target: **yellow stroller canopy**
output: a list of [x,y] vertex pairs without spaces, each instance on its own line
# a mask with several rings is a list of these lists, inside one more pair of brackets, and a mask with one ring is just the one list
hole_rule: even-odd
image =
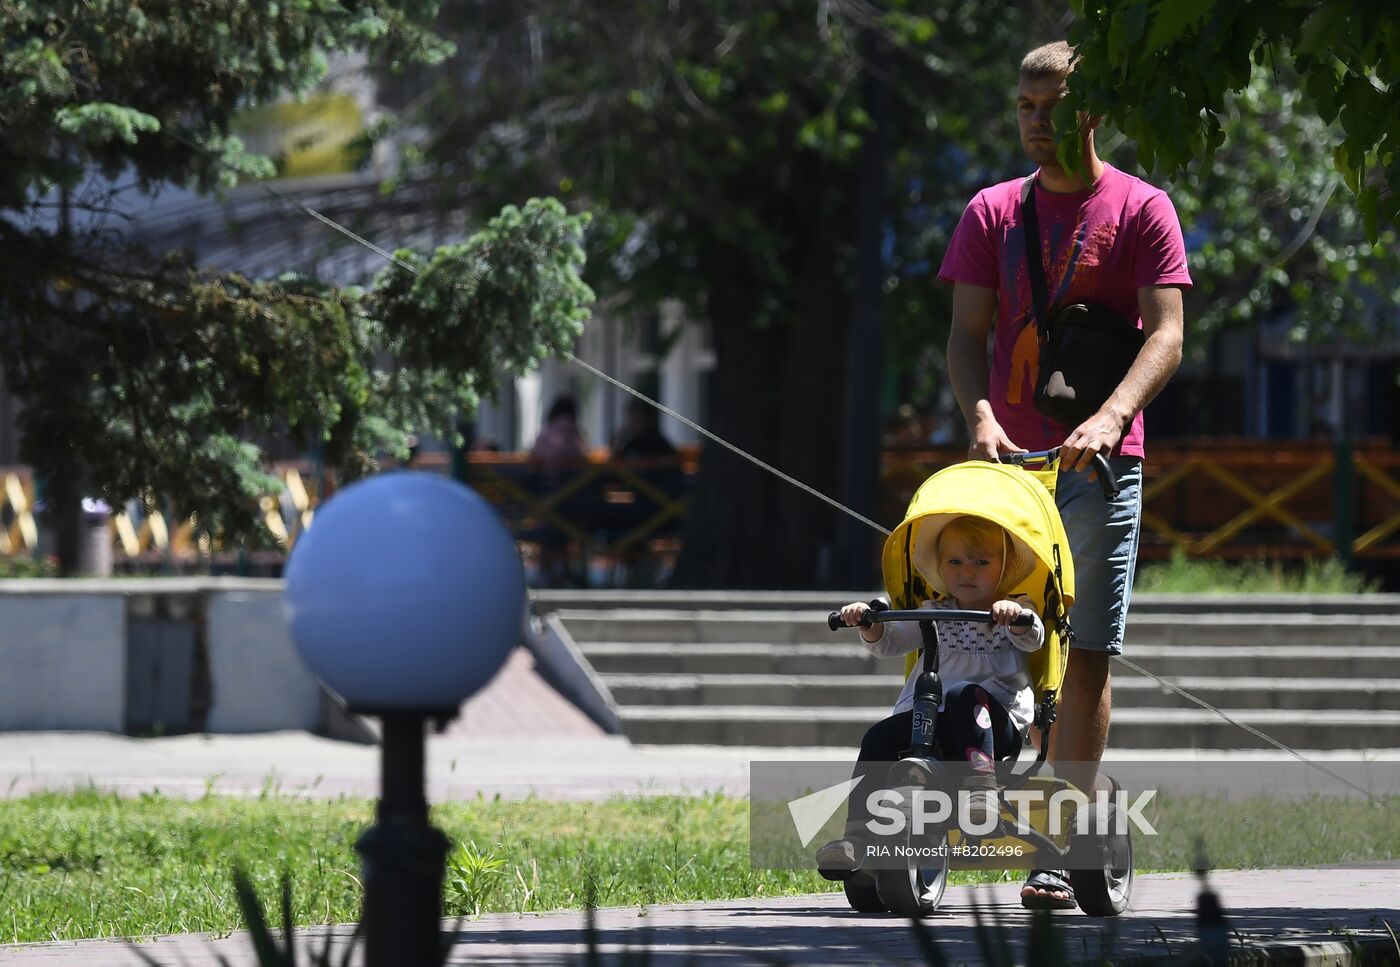
[[[1030,677],[1038,700],[1059,690],[1068,653],[1068,609],[1074,598],[1074,573],[1067,539],[1052,493],[1058,461],[1039,472],[982,461],[968,461],[934,473],[914,494],[902,523],[887,537],[881,557],[885,589],[895,609],[918,608],[924,600],[937,598],[936,553],[938,535],[949,522],[964,515],[978,516],[1001,526],[1015,545],[1015,554],[1034,562],[1028,574],[1006,593],[1026,596],[1047,627],[1045,646],[1028,656]],[[906,673],[917,658],[911,654]]]

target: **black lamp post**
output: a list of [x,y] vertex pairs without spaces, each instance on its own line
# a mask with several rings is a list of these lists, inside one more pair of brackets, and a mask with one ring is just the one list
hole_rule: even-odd
[[367,967],[436,967],[444,960],[440,929],[444,865],[449,846],[447,836],[429,824],[425,785],[425,723],[453,718],[462,702],[493,678],[518,640],[525,609],[525,578],[513,539],[490,505],[466,486],[436,475],[403,471],[375,476],[342,490],[318,512],[313,528],[300,539],[288,564],[284,606],[297,649],[309,668],[357,712],[382,718],[381,796],[374,823],[358,840],[365,892],[363,914]]
[[430,825],[425,794],[424,717],[413,713],[391,712],[382,715],[381,762],[381,797],[376,812],[376,822],[358,839],[356,847],[361,856],[364,891],[363,919],[367,965],[439,965],[442,961],[439,928],[442,911],[442,884],[449,841],[442,831]]

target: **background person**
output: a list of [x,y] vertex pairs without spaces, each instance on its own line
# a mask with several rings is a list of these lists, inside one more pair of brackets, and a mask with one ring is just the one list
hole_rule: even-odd
[[531,460],[542,467],[549,468],[580,462],[586,458],[586,449],[583,437],[577,421],[577,408],[574,400],[566,395],[555,399],[530,451]]
[[660,429],[657,410],[640,399],[632,398],[628,403],[623,424],[614,439],[611,452],[612,458],[618,460],[672,457],[676,455],[676,449]]
[[[546,495],[562,486],[587,458],[585,443],[577,422],[577,407],[572,397],[560,396],[552,403],[546,419],[530,451],[530,461],[540,473],[536,487]],[[539,550],[539,583],[546,588],[585,583],[579,575],[570,573],[569,550],[569,536],[555,526],[543,522],[538,529],[535,540]]]

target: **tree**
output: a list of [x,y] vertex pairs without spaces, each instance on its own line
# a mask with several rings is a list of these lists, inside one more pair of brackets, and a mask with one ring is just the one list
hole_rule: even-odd
[[[1130,0],[1113,3],[1073,0],[1077,18],[1068,38],[1080,54],[1071,91],[1057,114],[1057,129],[1068,132],[1079,110],[1114,121],[1136,143],[1143,166],[1175,174],[1197,159],[1207,159],[1225,142],[1226,96],[1247,90],[1258,66],[1280,75],[1297,74],[1299,89],[1322,122],[1337,125],[1332,141],[1334,166],[1354,195],[1372,241],[1382,225],[1400,226],[1400,115],[1391,89],[1400,73],[1400,13],[1386,0],[1323,4],[1288,0]],[[1062,146],[1071,160],[1076,143],[1070,138]]]
[[1258,67],[1242,91],[1224,96],[1219,121],[1224,139],[1210,164],[1195,165],[1179,173],[1171,194],[1194,239],[1190,265],[1196,287],[1189,297],[1193,334],[1200,336],[1231,325],[1254,324],[1282,311],[1296,310],[1293,339],[1317,342],[1346,339],[1364,342],[1395,322],[1385,317],[1400,300],[1400,251],[1393,228],[1380,231],[1376,245],[1369,244],[1363,215],[1338,189],[1345,178],[1333,167],[1333,149],[1340,133],[1307,108],[1298,78],[1290,70]]
[[[1400,333],[1400,247],[1397,243],[1395,196],[1397,116],[1390,88],[1400,63],[1400,18],[1385,4],[1305,4],[1276,0],[1216,3],[1184,1],[1078,4],[1079,19],[1068,32],[1080,55],[1056,127],[1065,134],[1081,110],[1100,116],[1130,139],[1133,157],[1175,183],[1169,188],[1187,230],[1194,289],[1187,295],[1188,352],[1200,357],[1219,343],[1209,336],[1227,327],[1287,319],[1286,340],[1296,343],[1364,345],[1392,340]],[[1074,141],[1064,139],[1064,158],[1074,164]]]
[[[1027,45],[1056,32],[1037,4],[949,3],[926,15],[907,2],[787,0],[760,5],[712,1],[683,4],[580,3],[575,0],[476,0],[447,7],[438,32],[458,40],[459,55],[407,86],[402,99],[421,108],[421,156],[470,187],[443,203],[489,206],[523,192],[558,191],[597,215],[588,240],[591,284],[619,300],[622,311],[677,296],[712,327],[716,358],[710,422],[716,433],[828,494],[837,491],[845,366],[878,369],[879,361],[844,343],[855,277],[858,157],[873,121],[862,101],[864,42],[886,45],[880,77],[895,92],[888,136],[885,308],[897,359],[912,370],[907,345],[941,345],[948,299],[933,277],[941,247],[973,189],[1005,171],[1017,150],[1010,102],[1016,60]],[[835,516],[823,504],[717,447],[704,449],[676,580],[692,586],[808,587],[829,583]],[[869,577],[874,578],[877,537],[871,533]]]
[[[424,27],[437,11],[430,0],[291,0],[275,5],[234,0],[132,4],[124,0],[0,0],[0,124],[0,352],[7,383],[21,401],[22,458],[32,465],[59,520],[71,522],[79,497],[95,490],[114,502],[165,494],[180,515],[194,513],[206,531],[235,540],[256,531],[253,498],[276,484],[263,470],[261,439],[278,432],[317,450],[326,465],[350,477],[371,470],[375,453],[405,450],[408,430],[424,428],[450,435],[457,412],[493,390],[502,371],[519,371],[573,342],[592,296],[580,279],[584,218],[549,200],[506,209],[468,240],[427,256],[403,250],[369,287],[338,288],[304,276],[261,281],[195,264],[187,253],[142,252],[122,231],[117,181],[132,182],[148,193],[173,185],[208,191],[273,173],[268,160],[249,155],[228,130],[238,109],[311,89],[336,51],[367,49],[391,64],[432,63],[452,50]],[[74,562],[71,527],[59,554],[70,571]]]

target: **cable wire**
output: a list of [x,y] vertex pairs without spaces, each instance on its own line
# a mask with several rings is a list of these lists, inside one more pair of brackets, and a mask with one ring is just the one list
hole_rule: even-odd
[[1308,764],[1354,790],[1360,792],[1375,803],[1390,811],[1400,813],[1396,808],[1363,787],[1349,780],[1314,760],[1309,759],[1296,750],[1256,728],[1235,718],[1228,713],[1185,689],[1151,672],[1121,655],[1114,655],[1116,660],[1136,672],[1152,679],[1161,685],[1220,717],[1231,724]]
[[579,359],[569,352],[564,352],[564,358],[599,378],[643,401],[702,435],[779,478],[875,530],[885,537],[892,532],[876,522],[801,481],[785,473],[684,416],[614,377]]
[[[890,534],[890,530],[726,440],[680,413],[566,351],[562,355],[567,361],[644,402],[755,465],[886,536]],[[1219,708],[1118,654],[1116,660],[1223,719],[1367,797],[1374,803],[1394,812],[1400,811],[1368,790],[1256,728],[1238,720]],[[420,274],[416,268],[300,201],[286,196],[264,182],[258,183],[272,197],[292,206],[390,262],[416,275]],[[175,135],[183,144],[212,155],[208,149]]]

